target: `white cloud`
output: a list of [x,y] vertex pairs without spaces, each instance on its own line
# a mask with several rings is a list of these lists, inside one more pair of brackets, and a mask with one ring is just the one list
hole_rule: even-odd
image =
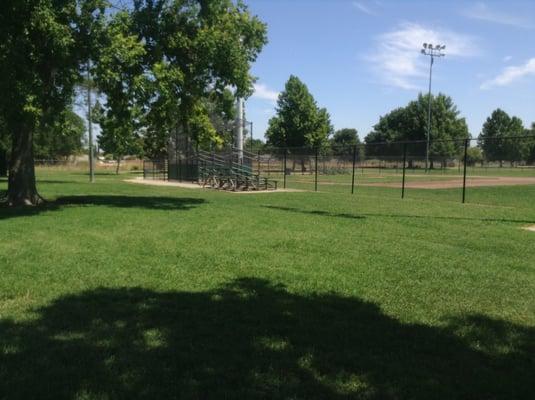
[[533,75],[535,77],[535,57],[528,60],[525,64],[518,66],[510,66],[505,68],[499,75],[492,79],[484,82],[481,86],[481,89],[489,89],[493,87],[500,86],[505,86],[510,84],[524,77]]
[[361,2],[354,1],[353,4],[353,6],[362,12],[369,15],[376,16],[377,14],[376,12],[372,10],[369,6]]
[[535,27],[535,23],[534,22],[519,16],[510,15],[503,12],[490,9],[484,2],[478,2],[471,7],[464,10],[462,13],[465,17],[499,24],[512,26],[527,29],[531,29]]
[[254,92],[252,96],[259,99],[266,100],[273,102],[276,102],[278,98],[279,94],[280,93],[269,88],[264,84],[260,83],[255,83],[254,86]]
[[439,30],[431,29],[415,23],[403,23],[395,30],[379,35],[376,39],[376,47],[373,53],[366,58],[371,62],[382,81],[386,84],[404,89],[415,90],[424,86],[428,71],[429,59],[420,53],[423,43],[442,44],[446,45],[446,56],[472,56],[478,53],[475,43],[475,39],[469,36],[445,30]]
[[511,61],[512,57],[513,56],[508,55],[503,58],[503,62],[507,62]]

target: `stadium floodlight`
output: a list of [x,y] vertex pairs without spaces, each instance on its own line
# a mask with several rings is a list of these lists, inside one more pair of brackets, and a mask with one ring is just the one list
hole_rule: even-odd
[[426,158],[425,170],[428,171],[429,165],[430,140],[431,132],[431,96],[432,74],[432,68],[434,61],[434,57],[442,57],[445,55],[442,51],[447,47],[444,45],[438,44],[433,48],[433,44],[424,43],[421,52],[423,55],[430,56],[429,82],[428,103],[427,135]]

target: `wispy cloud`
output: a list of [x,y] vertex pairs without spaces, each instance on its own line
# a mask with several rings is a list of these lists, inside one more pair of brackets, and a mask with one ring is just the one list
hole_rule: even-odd
[[377,14],[369,5],[363,2],[356,1],[352,1],[354,2],[352,3],[355,8],[364,13],[372,16],[376,16]]
[[462,15],[469,18],[480,20],[503,25],[507,25],[525,29],[531,29],[535,28],[535,21],[528,20],[524,17],[510,14],[492,9],[482,2],[479,2],[468,8],[462,11]]
[[375,40],[376,48],[367,59],[372,63],[374,70],[385,84],[408,90],[415,90],[423,87],[425,77],[427,77],[428,60],[423,57],[420,52],[423,43],[443,44],[447,46],[446,50],[447,56],[470,56],[477,53],[477,47],[473,37],[445,30],[432,29],[415,23],[403,23],[395,30],[379,35]]
[[525,64],[517,66],[510,66],[505,68],[499,75],[494,78],[490,80],[485,81],[481,86],[483,90],[492,88],[498,86],[506,86],[516,81],[528,76],[535,76],[535,57],[528,60]]
[[254,92],[252,96],[255,98],[261,99],[263,100],[267,100],[271,102],[276,102],[278,98],[279,94],[280,93],[276,91],[269,88],[264,84],[260,83],[255,83],[254,86]]
[[513,56],[508,55],[504,57],[503,58],[503,62],[507,62],[511,61],[512,57]]

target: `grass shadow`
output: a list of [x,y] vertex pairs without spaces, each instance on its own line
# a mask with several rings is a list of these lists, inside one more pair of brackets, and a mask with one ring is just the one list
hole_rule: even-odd
[[275,210],[292,212],[297,213],[312,215],[319,216],[333,217],[349,219],[362,219],[367,218],[363,215],[358,215],[346,213],[336,213],[328,211],[320,210],[307,210],[291,207],[279,206],[265,205],[261,207]]
[[321,210],[309,210],[292,207],[267,205],[261,207],[276,210],[303,214],[352,219],[362,219],[370,217],[389,218],[414,219],[429,219],[442,220],[465,221],[493,222],[514,223],[535,224],[535,220],[512,219],[506,218],[481,218],[465,217],[422,215],[399,214],[385,213],[363,213],[357,214],[341,213],[337,213]]
[[141,208],[151,210],[166,210],[170,211],[177,210],[188,210],[206,202],[204,199],[198,198],[174,197],[125,196],[119,195],[80,195],[78,196],[70,196],[60,197],[52,201],[48,201],[42,205],[34,207],[14,207],[0,206],[0,220],[16,217],[37,215],[45,211],[56,211],[68,206],[101,206],[123,208]]
[[79,196],[66,196],[57,198],[55,202],[58,205],[103,206],[125,208],[140,208],[162,210],[185,210],[206,202],[203,198],[170,197],[129,196],[109,195],[91,195],[83,196]]
[[453,319],[442,328],[403,323],[382,313],[377,305],[352,297],[341,297],[334,294],[306,296],[290,293],[285,288],[260,279],[244,278],[215,290],[204,292],[160,292],[139,288],[102,288],[59,298],[50,304],[35,311],[35,319],[28,321],[0,320],[0,399],[101,399],[105,398],[124,399],[344,399],[355,398],[378,399],[458,399],[462,398],[511,399],[530,398],[535,390],[535,329],[511,324],[479,315]]
[[41,185],[42,184],[77,184],[80,183],[75,180],[66,180],[48,179],[37,179],[36,182],[37,186]]

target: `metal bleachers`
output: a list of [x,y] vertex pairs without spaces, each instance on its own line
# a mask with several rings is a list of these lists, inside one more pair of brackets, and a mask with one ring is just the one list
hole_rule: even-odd
[[256,159],[256,155],[242,150],[233,149],[223,152],[210,152],[199,150],[197,155],[198,159],[199,176],[198,181],[201,186],[206,187],[223,190],[238,191],[270,190],[277,190],[277,181],[266,178],[254,172],[253,165]]

